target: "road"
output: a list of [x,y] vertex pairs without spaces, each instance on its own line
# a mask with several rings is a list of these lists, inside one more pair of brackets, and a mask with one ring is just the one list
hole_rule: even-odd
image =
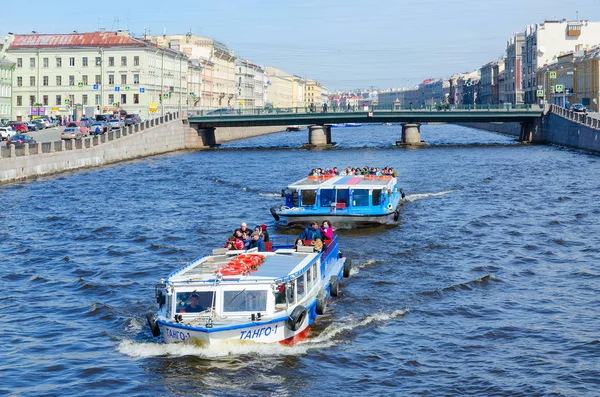
[[[54,127],[50,128],[37,131],[31,131],[27,133],[34,138],[38,142],[44,142],[59,141],[61,138],[61,133],[65,127]],[[4,140],[0,146],[6,146],[6,142]]]

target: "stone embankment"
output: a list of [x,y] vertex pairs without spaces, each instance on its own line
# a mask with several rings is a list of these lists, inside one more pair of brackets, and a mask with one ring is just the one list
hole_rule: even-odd
[[[198,132],[187,124],[187,119],[180,119],[176,113],[147,121],[141,124],[124,128],[97,136],[74,140],[38,143],[18,148],[13,145],[0,148],[0,184],[89,167],[93,167],[175,151],[186,150],[209,149],[208,144]],[[215,138],[219,143],[281,131],[282,127],[249,127],[243,128],[221,129],[215,132]]]

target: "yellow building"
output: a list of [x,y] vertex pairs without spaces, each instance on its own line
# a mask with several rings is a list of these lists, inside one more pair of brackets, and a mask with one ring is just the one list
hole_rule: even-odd
[[307,79],[306,81],[304,93],[304,102],[308,105],[313,104],[316,106],[321,106],[323,102],[322,99],[322,91],[321,84],[317,81],[311,79]]

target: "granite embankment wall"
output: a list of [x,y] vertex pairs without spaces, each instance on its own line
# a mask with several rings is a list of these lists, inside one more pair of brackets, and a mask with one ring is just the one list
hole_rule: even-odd
[[521,127],[520,123],[461,123],[459,124],[467,127],[485,130],[504,134],[519,137]]
[[[98,166],[180,150],[209,149],[202,135],[188,125],[186,120],[179,119],[176,114],[170,114],[163,117],[148,121],[139,125],[124,128],[97,136],[71,141],[62,141],[38,143],[16,149],[14,145],[0,148],[0,184],[73,170]],[[222,129],[215,131],[215,137],[219,143],[282,131],[282,127],[249,127],[243,128]]]

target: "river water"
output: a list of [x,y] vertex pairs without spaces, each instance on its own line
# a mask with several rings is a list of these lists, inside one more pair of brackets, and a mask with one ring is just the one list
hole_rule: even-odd
[[[593,396],[600,390],[600,205],[600,168],[598,156],[557,147],[519,145],[510,137],[452,125],[423,125],[422,136],[431,146],[417,150],[398,149],[392,144],[400,138],[400,125],[333,129],[333,140],[340,144],[335,150],[301,150],[307,131],[283,133],[231,143],[209,152],[182,152],[0,187],[3,208],[0,212],[0,321],[3,338],[0,366],[0,393],[26,396],[113,395],[306,396],[368,395]],[[285,184],[304,177],[312,167],[391,166],[399,170],[401,184],[408,196],[398,227],[339,231],[342,249],[356,266],[342,286],[344,295],[331,302],[327,314],[318,320],[305,341],[295,346],[232,344],[211,350],[187,345],[165,345],[152,338],[143,316],[155,309],[153,286],[170,271],[217,246],[244,220],[251,226],[267,222],[271,234],[298,232],[276,229],[268,208],[283,202],[279,194]]]

